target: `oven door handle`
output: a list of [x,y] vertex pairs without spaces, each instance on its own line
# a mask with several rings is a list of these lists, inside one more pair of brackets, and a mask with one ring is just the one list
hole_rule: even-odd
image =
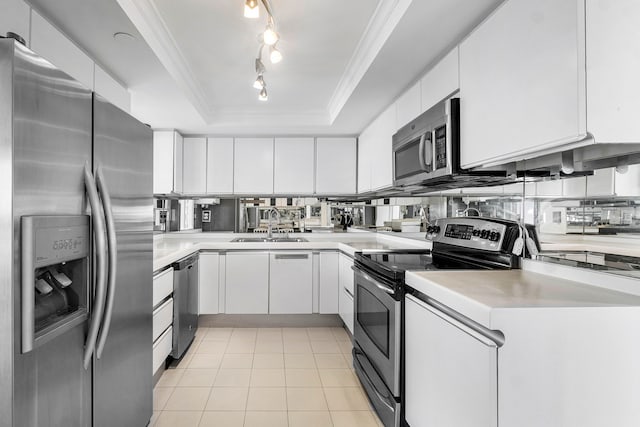
[[359,366],[359,370],[363,375],[369,383],[371,387],[379,401],[387,407],[390,411],[395,412],[395,410],[392,405],[390,405],[385,396],[380,393],[377,389],[374,383],[369,376],[361,361],[361,357],[366,357],[363,352],[359,351],[358,349],[354,349],[354,360]]
[[384,285],[369,275],[358,268],[354,266],[350,267],[354,272],[362,277],[369,282],[373,283],[377,288],[386,293],[393,296],[395,294],[393,290],[387,286]]

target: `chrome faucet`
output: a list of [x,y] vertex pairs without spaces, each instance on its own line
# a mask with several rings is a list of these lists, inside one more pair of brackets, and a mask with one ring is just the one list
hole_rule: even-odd
[[271,207],[267,212],[268,216],[268,238],[271,239],[272,237],[272,222],[274,215],[274,213],[278,225],[280,222],[280,213],[275,207]]

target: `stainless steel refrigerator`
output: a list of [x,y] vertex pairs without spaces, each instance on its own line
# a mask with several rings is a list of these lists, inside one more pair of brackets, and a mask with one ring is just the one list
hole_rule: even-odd
[[0,426],[28,427],[146,426],[152,414],[152,248],[153,213],[152,192],[152,133],[149,128],[102,99],[26,48],[10,39],[0,39],[0,285]]

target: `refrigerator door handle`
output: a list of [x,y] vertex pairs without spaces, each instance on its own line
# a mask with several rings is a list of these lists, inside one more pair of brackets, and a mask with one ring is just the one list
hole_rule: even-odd
[[87,194],[91,208],[94,227],[94,231],[96,252],[96,279],[95,294],[89,328],[85,344],[83,363],[85,370],[89,367],[95,347],[101,321],[102,321],[106,291],[105,286],[106,269],[105,260],[106,245],[105,234],[105,226],[104,219],[101,213],[101,207],[95,182],[88,164],[85,164],[84,176]]
[[115,297],[115,293],[117,269],[117,245],[115,225],[110,194],[101,166],[97,168],[96,175],[96,180],[98,188],[102,200],[106,222],[107,239],[108,247],[108,261],[109,265],[108,269],[107,294],[104,318],[102,324],[99,335],[96,354],[98,359],[100,359],[104,348],[111,324]]

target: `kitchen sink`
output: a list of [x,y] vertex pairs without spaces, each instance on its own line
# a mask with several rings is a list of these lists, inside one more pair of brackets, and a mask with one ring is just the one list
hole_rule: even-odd
[[230,241],[233,242],[244,242],[248,243],[265,242],[308,242],[308,240],[303,238],[279,237],[274,237],[270,238],[266,237],[253,237],[249,238],[237,238]]

